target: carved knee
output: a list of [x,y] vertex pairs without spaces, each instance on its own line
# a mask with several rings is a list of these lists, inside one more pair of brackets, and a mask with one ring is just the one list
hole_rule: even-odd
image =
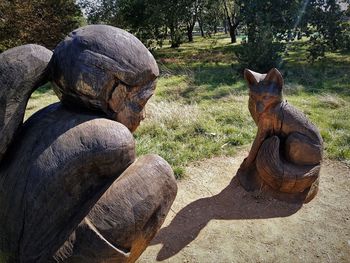
[[55,262],[74,262],[75,259],[83,259],[87,262],[95,263],[102,262],[111,262],[108,260],[113,260],[113,262],[134,262],[146,248],[155,235],[162,224],[175,198],[177,190],[176,180],[170,167],[163,159],[156,155],[148,155],[139,159],[127,169],[119,179],[113,184],[96,204],[84,220],[72,235],[70,239],[57,253],[55,257]]

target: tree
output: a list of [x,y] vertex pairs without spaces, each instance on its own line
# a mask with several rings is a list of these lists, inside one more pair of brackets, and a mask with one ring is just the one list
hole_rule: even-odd
[[139,37],[143,43],[149,46],[154,38],[160,41],[165,38],[169,31],[172,47],[178,47],[182,41],[182,37],[187,20],[192,14],[193,2],[196,0],[177,0],[173,1],[161,0],[101,0],[97,1],[87,0],[80,0],[79,4],[86,9],[89,22],[96,23],[104,23],[123,28],[129,31]]
[[349,24],[343,23],[343,19],[346,14],[346,10],[342,10],[340,4],[342,2],[335,0],[311,0],[308,9],[308,14],[309,12],[307,33],[310,37],[309,42],[310,46],[308,50],[309,52],[309,59],[312,61],[316,60],[325,56],[325,52],[329,50],[333,51],[337,49],[348,48],[344,43],[349,43],[347,38],[349,33]]
[[303,5],[304,1],[300,0],[274,0],[270,1],[246,0],[239,3],[240,18],[244,24],[247,37],[247,43],[243,44],[236,53],[241,64],[242,68],[248,67],[256,71],[265,72],[271,68],[280,65],[281,55],[284,49],[284,41],[290,41],[293,37],[297,23],[300,18],[298,16]]
[[74,0],[2,0],[0,4],[0,12],[1,16],[0,23],[0,49],[4,50],[15,46],[30,43],[36,43],[52,49],[71,31],[79,26],[82,21],[82,15],[79,7],[75,4]]
[[240,16],[239,18],[240,10],[240,5],[239,1],[235,0],[234,1],[230,0],[222,0],[225,13],[229,30],[229,32],[231,39],[231,43],[236,43],[236,31],[241,21]]
[[208,33],[212,32],[217,33],[217,28],[221,25],[224,18],[224,10],[220,4],[215,0],[206,0],[204,2],[201,14],[201,20],[202,28],[204,28]]
[[[195,15],[196,9],[195,11],[196,5],[196,0],[176,0],[172,1],[164,0],[159,1],[155,0],[161,6],[160,10],[164,16],[164,21],[165,25],[169,30],[171,42],[171,47],[174,48],[179,47],[182,42],[183,31],[187,28],[187,22],[190,21],[192,16]],[[193,30],[193,28],[189,28],[189,30]]]
[[119,0],[119,9],[116,14],[120,21],[117,23],[109,20],[110,24],[118,26],[128,30],[132,33],[136,35],[145,45],[149,47],[156,41],[161,44],[166,35],[166,30],[164,24],[164,18],[160,12],[160,6],[153,0]]
[[193,1],[192,1],[191,5],[188,9],[188,12],[186,20],[186,27],[188,40],[189,42],[193,42],[193,31],[196,21],[197,23],[199,13],[202,8],[204,1],[205,0],[195,0]]
[[79,5],[83,8],[89,23],[96,24],[98,23],[107,24],[127,30],[138,37],[148,48],[152,45],[154,40],[161,44],[165,33],[163,16],[160,12],[160,5],[157,4],[155,0],[79,0]]
[[120,10],[119,8],[120,4],[120,0],[78,0],[77,2],[80,7],[84,10],[84,12],[88,19],[88,22],[93,24],[104,23],[116,24],[121,23],[122,19],[120,17]]

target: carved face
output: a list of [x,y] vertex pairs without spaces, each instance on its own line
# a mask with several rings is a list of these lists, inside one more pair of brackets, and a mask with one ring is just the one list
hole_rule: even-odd
[[259,115],[268,109],[272,106],[282,101],[282,93],[283,79],[281,75],[277,69],[272,69],[266,74],[262,74],[251,71],[246,69],[244,73],[245,79],[247,80],[249,87],[249,110],[255,122],[258,123]]
[[[74,89],[69,89],[63,77],[54,82],[54,89],[60,100],[66,103],[91,108],[97,110],[101,110],[106,113],[109,118],[117,121],[123,124],[133,133],[144,118],[144,108],[146,103],[153,94],[156,87],[156,79],[147,81],[147,83],[139,85],[129,85],[121,80],[117,79],[114,68],[106,63],[103,68],[96,67],[94,63],[87,64],[85,58],[84,63],[79,64],[79,71],[77,79],[74,84]],[[85,56],[84,51],[81,56]]]
[[124,124],[131,132],[135,131],[136,129],[144,118],[145,117],[144,110],[145,105],[149,98],[153,95],[156,85],[156,81],[152,81],[147,84],[143,86],[138,86],[132,87],[120,82],[116,86],[108,102],[108,106],[112,116],[111,117],[117,121]]
[[260,114],[272,105],[277,103],[281,101],[281,95],[282,97],[281,89],[274,84],[263,81],[261,81],[255,86],[250,86],[249,89],[249,100],[256,105],[255,106],[255,111]]
[[104,112],[108,117],[125,125],[132,133],[137,128],[144,115],[143,109],[149,98],[153,95],[159,73],[157,64],[152,55],[137,38],[123,30],[105,25],[90,25],[74,31],[63,41],[55,49],[52,62],[53,79],[55,92],[63,103],[80,107],[85,107]]

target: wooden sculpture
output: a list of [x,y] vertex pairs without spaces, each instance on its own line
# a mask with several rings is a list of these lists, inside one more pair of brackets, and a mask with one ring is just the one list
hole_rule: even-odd
[[248,190],[263,189],[271,193],[278,198],[289,201],[309,201],[316,195],[318,188],[318,181],[323,150],[323,143],[318,129],[309,121],[305,115],[282,99],[283,77],[277,69],[272,69],[266,74],[260,74],[246,69],[244,75],[249,87],[249,110],[255,122],[258,127],[258,131],[248,156],[241,165],[237,175],[243,187]]
[[[125,31],[109,26],[96,25],[81,28],[74,31],[52,52],[38,45],[29,45],[17,47],[0,54],[0,258],[0,262],[134,262],[145,249],[164,221],[177,192],[176,182],[171,168],[167,162],[157,155],[147,155],[136,160],[134,139],[131,132],[135,130],[144,116],[143,109],[147,101],[153,94],[159,72],[154,58],[138,39]],[[26,105],[31,93],[38,87],[50,80],[61,101],[44,108],[22,124]]]

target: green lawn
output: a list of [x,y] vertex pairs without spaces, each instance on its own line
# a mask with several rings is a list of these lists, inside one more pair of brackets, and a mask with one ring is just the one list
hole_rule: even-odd
[[[191,162],[214,156],[234,154],[240,147],[247,147],[254,139],[256,128],[247,108],[248,98],[247,88],[242,76],[238,71],[238,64],[234,54],[237,45],[230,45],[228,36],[218,35],[210,39],[196,38],[194,43],[183,44],[179,49],[172,49],[166,46],[154,52],[156,58],[161,71],[156,92],[146,107],[147,118],[142,122],[135,134],[138,154],[157,153],[167,160],[173,167],[177,176],[182,177],[185,167]],[[292,104],[302,110],[320,129],[325,142],[325,153],[326,157],[350,163],[350,54],[340,53],[331,53],[324,59],[313,64],[307,63],[305,47],[300,42],[290,45],[288,53],[285,57],[281,70],[285,78],[285,98]],[[33,94],[28,106],[27,117],[40,108],[57,100],[51,90],[46,87],[37,91]]]

